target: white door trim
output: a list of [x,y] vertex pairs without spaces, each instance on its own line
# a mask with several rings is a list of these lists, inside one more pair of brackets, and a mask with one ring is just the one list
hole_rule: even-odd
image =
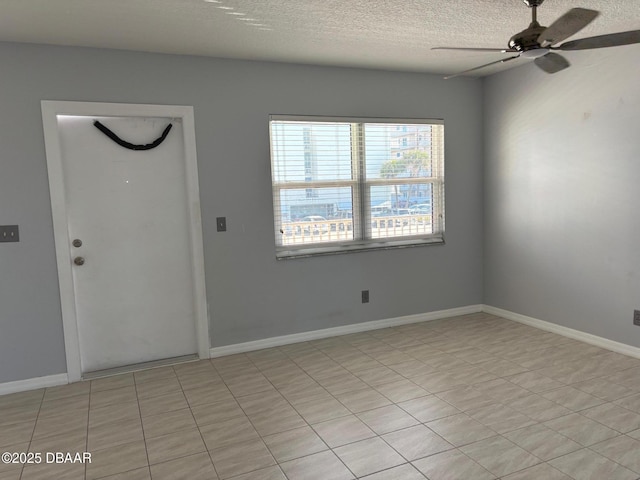
[[69,244],[71,240],[68,235],[67,215],[62,158],[58,133],[57,115],[101,116],[166,117],[180,119],[183,127],[185,164],[190,232],[192,270],[193,274],[198,354],[200,358],[210,358],[210,346],[205,281],[202,232],[193,107],[189,106],[126,104],[43,100],[41,103],[53,222],[62,314],[68,378],[70,382],[81,380],[82,376],[79,339]]

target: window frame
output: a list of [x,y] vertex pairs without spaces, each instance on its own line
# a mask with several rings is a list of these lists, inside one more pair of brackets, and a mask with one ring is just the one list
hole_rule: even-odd
[[[445,244],[444,202],[445,186],[445,164],[444,160],[445,136],[443,119],[321,116],[271,114],[269,120],[270,164],[271,168],[275,242],[277,259],[297,258],[310,256],[413,247]],[[359,131],[351,127],[351,160],[352,177],[348,180],[291,181],[275,182],[273,122],[320,123],[337,123],[359,125]],[[440,154],[432,160],[436,174],[426,177],[380,178],[366,179],[366,165],[364,124],[385,124],[414,125],[422,124],[442,126]],[[281,206],[280,191],[294,189],[340,188],[351,187],[352,201],[352,222],[353,240],[344,240],[328,242],[305,243],[300,245],[284,245],[282,241],[282,217],[279,213]],[[430,184],[432,192],[431,200],[432,210],[432,233],[393,237],[373,238],[370,199],[371,188],[375,186],[406,185],[423,185]]]

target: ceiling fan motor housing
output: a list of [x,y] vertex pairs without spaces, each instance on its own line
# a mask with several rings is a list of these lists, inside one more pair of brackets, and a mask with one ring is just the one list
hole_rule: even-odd
[[526,29],[518,33],[511,37],[508,43],[509,48],[522,52],[541,47],[538,41],[539,35],[547,28],[540,25],[536,22],[532,22],[532,24]]

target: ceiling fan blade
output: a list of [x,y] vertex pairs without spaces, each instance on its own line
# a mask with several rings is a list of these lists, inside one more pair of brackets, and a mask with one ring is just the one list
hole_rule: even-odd
[[536,58],[534,61],[535,64],[544,71],[551,74],[558,72],[569,67],[570,63],[562,56],[556,53],[550,52],[543,56]]
[[593,21],[599,15],[598,11],[580,8],[573,8],[559,18],[541,33],[538,37],[537,41],[541,46],[546,47],[560,42],[573,35]]
[[478,67],[473,68],[454,74],[444,77],[444,79],[448,79],[463,75],[495,64],[502,63],[518,58],[519,58],[520,54],[515,56],[500,60],[489,63]]
[[601,48],[619,46],[640,43],[640,30],[630,31],[591,37],[576,40],[564,43],[557,47],[553,48],[557,50],[580,50]]
[[477,48],[455,47],[434,47],[430,50],[442,50],[465,51],[491,52],[514,53],[518,51],[512,49],[490,48]]

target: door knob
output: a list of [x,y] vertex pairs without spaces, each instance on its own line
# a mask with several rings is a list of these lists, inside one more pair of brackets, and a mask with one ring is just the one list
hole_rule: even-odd
[[75,257],[73,261],[75,265],[81,266],[82,265],[85,263],[85,259],[82,257]]

